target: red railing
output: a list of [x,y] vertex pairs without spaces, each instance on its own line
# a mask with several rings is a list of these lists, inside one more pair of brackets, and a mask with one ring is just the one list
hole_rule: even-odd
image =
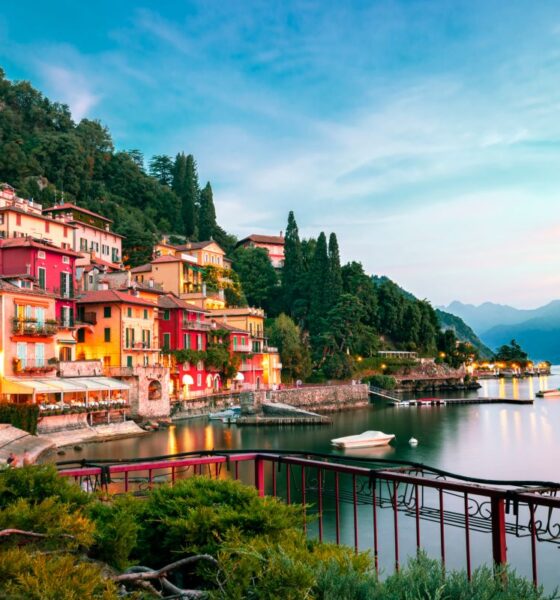
[[526,569],[536,586],[541,560],[550,564],[554,554],[538,550],[543,543],[560,544],[560,497],[556,497],[560,484],[546,482],[496,481],[469,479],[417,464],[394,461],[349,458],[313,453],[278,453],[257,450],[245,452],[201,452],[132,461],[100,461],[94,464],[82,461],[76,469],[73,462],[58,463],[61,475],[72,477],[79,483],[87,480],[111,493],[130,492],[141,493],[162,483],[173,483],[179,478],[201,475],[219,478],[232,477],[255,486],[261,496],[268,494],[282,498],[286,503],[298,502],[304,505],[304,526],[309,535],[351,545],[357,550],[372,549],[376,571],[398,570],[404,556],[412,556],[419,548],[438,555],[444,566],[450,561],[454,567],[465,567],[469,580],[474,566],[488,562],[502,565],[508,562],[508,544],[512,549],[510,560],[516,568]]

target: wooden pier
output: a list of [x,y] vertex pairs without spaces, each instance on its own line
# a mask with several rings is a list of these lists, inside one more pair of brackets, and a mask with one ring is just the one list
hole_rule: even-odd
[[472,398],[437,398],[426,400],[420,400],[416,399],[408,400],[394,401],[390,403],[394,406],[438,406],[462,404],[516,404],[520,405],[533,404],[535,399],[525,398],[521,399],[490,397],[474,397]]

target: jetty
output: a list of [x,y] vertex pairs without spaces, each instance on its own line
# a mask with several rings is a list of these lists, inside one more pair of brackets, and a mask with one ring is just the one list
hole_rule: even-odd
[[519,404],[521,405],[534,403],[534,398],[511,398],[489,397],[478,396],[476,397],[452,398],[429,398],[405,399],[398,397],[383,389],[372,386],[370,386],[369,393],[389,401],[389,404],[396,406],[437,406],[451,404],[488,404],[492,403]]

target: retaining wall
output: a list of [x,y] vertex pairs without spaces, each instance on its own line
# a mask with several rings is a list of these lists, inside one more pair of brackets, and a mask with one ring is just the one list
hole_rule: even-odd
[[272,391],[254,392],[255,404],[259,404],[263,402],[278,402],[311,410],[315,412],[333,412],[362,407],[369,404],[368,386],[364,384],[349,384],[345,385],[331,385],[285,389]]

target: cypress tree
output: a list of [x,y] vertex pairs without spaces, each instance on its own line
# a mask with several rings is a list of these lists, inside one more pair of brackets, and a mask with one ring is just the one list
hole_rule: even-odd
[[309,273],[310,293],[309,320],[309,331],[313,334],[317,334],[321,332],[323,327],[323,321],[330,307],[328,306],[329,296],[328,292],[329,282],[329,261],[326,237],[323,231],[318,237]]
[[328,246],[329,270],[329,285],[328,289],[329,299],[329,309],[333,307],[338,301],[342,292],[342,273],[341,269],[339,248],[336,235],[334,232],[330,234]]
[[198,236],[201,241],[205,241],[214,238],[217,227],[215,209],[213,199],[213,194],[211,186],[208,181],[206,185],[200,194],[200,205],[198,217]]
[[293,211],[290,211],[286,231],[284,243],[284,263],[282,273],[282,293],[284,306],[287,313],[293,314],[293,304],[301,295],[300,288],[303,272],[303,259],[301,243],[299,236],[298,228]]
[[199,194],[198,177],[196,167],[196,163],[192,155],[185,156],[185,153],[179,153],[176,157],[173,172],[173,177],[172,188],[181,200],[181,209],[184,235],[190,238],[194,235],[196,229],[195,216],[195,206],[198,201]]

